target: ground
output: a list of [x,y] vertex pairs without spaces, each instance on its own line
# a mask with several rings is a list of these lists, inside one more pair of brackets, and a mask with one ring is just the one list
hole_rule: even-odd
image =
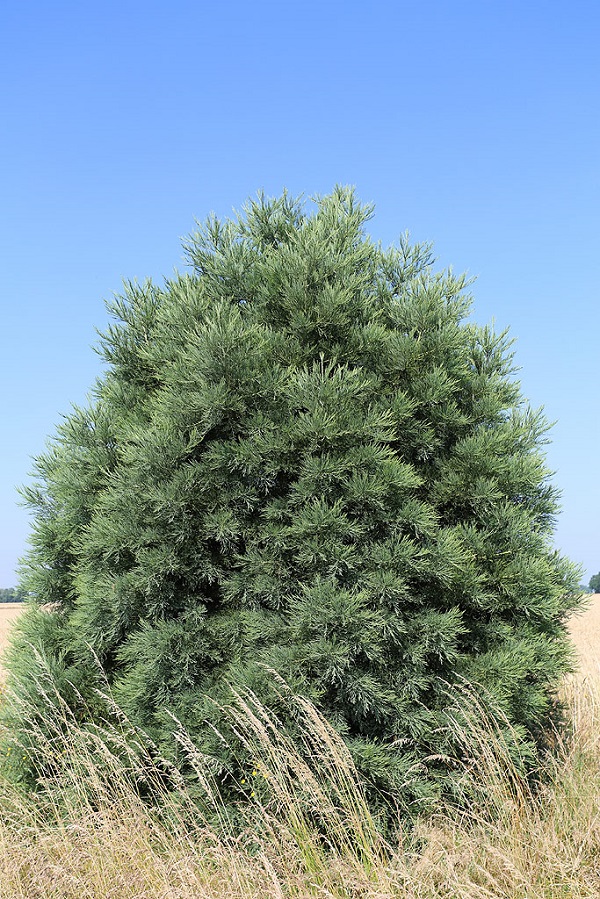
[[0,653],[3,652],[7,642],[9,631],[12,624],[24,608],[24,603],[0,603]]

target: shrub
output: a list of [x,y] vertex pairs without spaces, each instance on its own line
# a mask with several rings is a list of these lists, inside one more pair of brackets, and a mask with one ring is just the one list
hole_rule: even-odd
[[[126,713],[176,762],[175,717],[209,758],[226,794],[237,795],[243,747],[237,753],[219,711],[232,686],[241,693],[250,690],[273,708],[293,736],[296,724],[276,676],[314,703],[344,739],[360,772],[378,791],[412,800],[429,796],[450,777],[456,747],[446,718],[454,690],[468,681],[481,687],[511,725],[517,752],[534,757],[550,721],[558,678],[571,664],[564,619],[579,600],[577,571],[551,548],[557,497],[541,452],[548,426],[541,412],[529,410],[515,381],[508,336],[471,323],[465,277],[434,271],[430,248],[407,243],[385,251],[364,234],[371,213],[347,189],[337,189],[310,212],[287,196],[253,201],[236,221],[209,220],[185,245],[192,270],[164,284],[131,284],[110,305],[113,321],[101,338],[105,367],[88,408],[77,408],[62,422],[48,451],[36,461],[38,481],[23,492],[35,515],[31,549],[23,570],[23,587],[36,598],[20,623],[8,664],[12,688],[43,720],[54,689],[83,724],[104,714],[96,691],[107,686]],[[25,779],[39,774],[33,745],[21,767]],[[4,711],[9,728],[20,729],[19,702]],[[46,692],[35,686],[41,673],[53,686]]]

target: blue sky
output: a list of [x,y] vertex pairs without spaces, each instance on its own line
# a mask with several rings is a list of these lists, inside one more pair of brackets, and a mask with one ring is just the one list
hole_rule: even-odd
[[433,240],[439,264],[476,275],[474,319],[512,328],[525,396],[556,422],[547,459],[563,492],[563,510],[556,532],[556,546],[585,567],[585,579],[600,570],[599,503],[600,398],[597,354],[600,270],[600,6],[595,2],[460,0],[284,3],[124,0],[95,3],[4,0],[0,14],[1,139],[0,144],[0,260],[2,449],[0,472],[0,587],[15,584],[15,562],[25,549],[29,522],[14,488],[27,480],[32,458],[73,403],[82,403],[101,367],[92,347],[107,318],[103,301],[119,290],[123,278],[161,278],[184,266],[180,239],[211,211],[225,217],[256,192],[326,193],[337,183],[354,184],[362,201],[376,203],[370,234],[388,245],[408,228],[414,240]]

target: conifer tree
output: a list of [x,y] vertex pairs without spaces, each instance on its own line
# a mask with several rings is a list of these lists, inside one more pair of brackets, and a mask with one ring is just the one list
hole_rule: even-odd
[[[382,791],[423,796],[448,775],[442,762],[420,769],[414,764],[453,751],[443,722],[455,686],[468,681],[489,692],[513,726],[520,749],[540,747],[552,713],[558,678],[570,665],[564,620],[578,601],[577,572],[551,546],[558,498],[542,456],[547,426],[543,414],[530,409],[519,392],[508,336],[470,322],[466,277],[434,270],[430,247],[408,244],[383,250],[364,233],[373,209],[359,205],[352,191],[338,188],[311,212],[288,196],[254,201],[232,222],[210,218],[185,244],[190,271],[163,284],[130,284],[110,305],[112,320],[99,345],[106,366],[88,407],[73,409],[36,465],[38,480],[23,493],[36,518],[21,583],[34,599],[20,623],[8,664],[13,690],[48,715],[34,682],[41,670],[83,722],[100,714],[96,689],[107,681],[123,710],[175,759],[173,714],[214,762],[224,787],[234,789],[236,760],[211,728],[232,687],[252,690],[270,704],[278,704],[277,671],[292,690],[310,698],[344,737],[361,772]],[[22,774],[36,775],[35,747],[30,747]],[[11,727],[20,728],[18,705],[4,711]]]

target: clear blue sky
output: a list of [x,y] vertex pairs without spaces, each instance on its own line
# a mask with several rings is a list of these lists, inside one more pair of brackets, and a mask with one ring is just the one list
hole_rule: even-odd
[[557,422],[547,456],[564,495],[556,546],[585,567],[585,578],[600,570],[599,511],[600,390],[598,361],[600,258],[600,6],[595,2],[464,0],[275,3],[107,0],[101,3],[4,0],[0,14],[1,139],[0,146],[0,253],[2,452],[0,471],[0,587],[13,585],[15,562],[25,549],[29,520],[17,503],[16,485],[26,481],[31,461],[72,403],[82,403],[101,366],[91,347],[107,319],[103,301],[119,290],[123,278],[161,278],[184,266],[179,239],[212,210],[224,217],[262,187],[267,193],[327,193],[336,183],[355,184],[360,199],[377,204],[370,234],[388,244],[407,228],[415,240],[433,240],[440,265],[476,274],[474,319],[512,327],[525,395]]

